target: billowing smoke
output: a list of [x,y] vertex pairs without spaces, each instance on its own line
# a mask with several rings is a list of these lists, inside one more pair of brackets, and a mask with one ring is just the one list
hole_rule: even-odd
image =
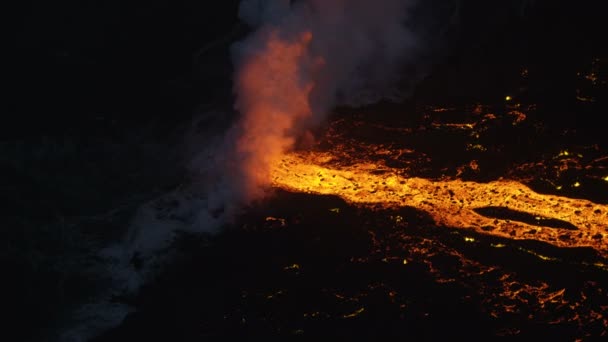
[[[252,27],[253,33],[244,40],[233,45],[235,107],[239,119],[231,126],[224,121],[229,116],[213,111],[203,113],[186,136],[186,143],[196,156],[191,162],[194,184],[188,183],[142,204],[131,222],[126,239],[101,249],[96,258],[106,261],[100,266],[108,275],[110,286],[89,304],[85,305],[77,316],[91,317],[97,330],[100,322],[116,322],[126,315],[126,308],[116,306],[110,298],[135,292],[171,259],[171,245],[178,232],[214,233],[228,220],[237,216],[236,210],[262,197],[270,181],[269,172],[272,165],[313,127],[324,119],[333,106],[340,104],[352,105],[376,101],[397,83],[412,75],[403,72],[403,68],[414,63],[419,45],[409,28],[412,0],[242,0],[239,16]],[[79,336],[82,329],[92,330],[89,323],[72,331]]]
[[402,79],[404,67],[411,63],[416,55],[417,43],[413,33],[408,28],[409,12],[413,4],[412,0],[306,0],[300,1],[278,0],[242,0],[238,15],[255,30],[249,37],[233,46],[233,54],[235,67],[234,90],[236,97],[235,108],[241,117],[226,140],[230,156],[225,164],[231,175],[231,201],[250,201],[261,197],[269,180],[269,168],[284,153],[294,147],[295,142],[313,126],[323,120],[332,107],[338,104],[359,104],[377,100]]
[[[378,97],[369,98],[370,94],[382,95],[404,75],[402,68],[412,63],[418,44],[407,27],[412,0],[305,0],[292,2],[283,0],[242,0],[239,16],[254,29],[247,38],[233,45],[235,108],[239,117],[235,123],[223,129],[208,124],[196,125],[206,131],[186,135],[203,141],[188,141],[196,156],[192,162],[194,184],[186,185],[142,205],[132,223],[124,246],[108,249],[107,254],[119,258],[125,271],[130,288],[137,288],[151,266],[134,273],[129,262],[135,254],[149,265],[154,265],[160,251],[169,247],[177,231],[214,233],[229,220],[238,216],[238,210],[263,196],[271,180],[269,175],[272,165],[306,135],[308,130],[323,120],[334,105],[377,101]],[[210,122],[225,115],[209,111],[200,117],[201,122]],[[218,131],[227,132],[220,137]]]
[[[189,140],[186,144],[196,151],[192,166],[194,184],[181,187],[141,207],[131,227],[126,255],[130,257],[135,253],[147,260],[152,260],[154,253],[170,244],[176,231],[215,232],[230,219],[238,217],[238,210],[258,199],[262,198],[270,182],[270,169],[282,155],[295,147],[297,142],[310,135],[307,131],[323,120],[334,106],[340,104],[351,105],[377,101],[398,82],[406,81],[412,75],[402,71],[416,62],[419,45],[409,28],[413,0],[303,0],[299,1],[277,0],[242,0],[239,15],[252,29],[252,33],[245,39],[233,45],[235,109],[239,117],[232,125],[221,128],[206,123],[226,116],[221,113],[209,111],[198,119],[205,124],[194,125],[193,133],[185,135],[202,141]],[[219,131],[227,133],[218,136]]]

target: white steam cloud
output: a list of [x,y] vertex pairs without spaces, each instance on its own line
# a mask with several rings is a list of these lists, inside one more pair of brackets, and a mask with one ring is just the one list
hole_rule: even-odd
[[[100,321],[112,325],[126,314],[128,308],[114,306],[110,300],[113,296],[137,292],[170,258],[170,246],[178,231],[214,233],[229,220],[237,215],[240,208],[262,197],[270,181],[269,172],[274,162],[295,146],[295,142],[326,117],[333,106],[340,104],[356,105],[374,102],[387,95],[392,86],[399,82],[408,81],[404,68],[416,62],[419,46],[416,37],[408,27],[413,0],[242,0],[239,11],[239,17],[255,30],[244,40],[233,45],[235,108],[239,116],[236,123],[221,137],[216,132],[225,130],[203,125],[205,133],[195,132],[199,125],[186,137],[188,148],[197,150],[191,165],[194,183],[186,185],[141,205],[131,224],[126,239],[102,250],[97,257],[107,261],[101,266],[111,279],[111,287],[82,309],[81,316],[96,318],[66,333],[66,340],[78,340],[72,336],[84,336],[82,330],[98,330]],[[207,111],[198,120],[211,122],[222,114]]]
[[[242,0],[239,10],[240,18],[257,30],[250,37],[234,46],[235,64],[239,73],[251,55],[262,50],[268,41],[267,30],[278,30],[283,41],[292,41],[304,32],[311,32],[312,41],[306,52],[308,58],[323,60],[324,64],[321,68],[313,68],[303,63],[299,66],[300,76],[314,82],[315,88],[310,98],[316,116],[324,117],[332,105],[359,103],[361,94],[372,91],[377,94],[384,95],[386,90],[404,77],[402,69],[416,61],[420,44],[410,28],[412,23],[410,14],[417,1],[411,0],[304,0],[300,1],[278,0]],[[368,103],[379,99],[375,97],[364,102]],[[241,95],[237,89],[237,96]]]
[[412,0],[312,0],[300,1],[278,0],[242,0],[239,12],[240,17],[255,30],[249,37],[233,46],[233,55],[236,72],[234,89],[236,97],[235,109],[240,113],[240,120],[230,133],[227,142],[230,158],[227,168],[231,171],[232,185],[230,203],[254,200],[262,196],[262,190],[269,182],[269,169],[273,161],[294,147],[294,143],[310,128],[324,119],[332,107],[338,104],[358,105],[377,101],[383,96],[390,94],[391,87],[404,80],[404,68],[416,61],[418,43],[414,34],[408,27],[410,11],[414,4]]
[[[229,220],[237,216],[241,208],[264,196],[265,190],[271,182],[269,173],[273,163],[285,153],[294,148],[295,144],[309,129],[323,120],[334,106],[340,104],[363,104],[378,101],[398,82],[408,82],[404,68],[416,62],[420,46],[414,33],[408,29],[414,0],[242,0],[239,12],[240,18],[252,27],[253,31],[247,38],[233,45],[235,107],[239,118],[223,136],[212,135],[214,129],[208,127],[204,138],[192,132],[189,147],[198,150],[190,165],[193,172],[194,184],[185,186],[142,206],[134,219],[129,236],[122,247],[126,268],[132,255],[139,254],[143,260],[153,260],[157,251],[166,248],[171,242],[176,231],[201,232],[214,233]],[[222,114],[210,112],[198,119],[205,122]],[[154,214],[163,203],[173,203],[173,207]]]

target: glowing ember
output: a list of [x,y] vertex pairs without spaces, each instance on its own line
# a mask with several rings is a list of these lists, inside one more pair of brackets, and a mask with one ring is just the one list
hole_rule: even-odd
[[[437,181],[420,178],[404,178],[382,164],[363,163],[337,168],[326,166],[332,158],[330,153],[312,152],[287,154],[272,168],[272,179],[274,186],[294,191],[340,196],[347,201],[359,205],[379,205],[385,207],[409,206],[427,212],[438,225],[463,229],[513,239],[537,240],[561,247],[591,247],[604,257],[608,256],[608,248],[605,236],[608,223],[608,205],[597,204],[590,201],[537,193],[519,182],[508,180],[499,180],[487,183],[457,180]],[[534,224],[497,217],[486,217],[479,213],[493,208],[531,215],[537,220]],[[558,227],[548,225],[552,221],[562,222]]]

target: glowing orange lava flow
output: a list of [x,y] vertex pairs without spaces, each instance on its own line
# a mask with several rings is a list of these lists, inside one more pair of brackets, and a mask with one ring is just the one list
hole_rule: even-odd
[[[458,180],[438,181],[419,178],[405,178],[385,166],[368,163],[336,168],[326,167],[332,158],[329,153],[312,153],[302,154],[293,153],[284,156],[271,170],[273,186],[289,190],[318,194],[336,195],[353,204],[362,205],[374,204],[389,207],[409,206],[427,212],[434,220],[437,225],[471,230],[483,234],[488,234],[511,239],[522,239],[542,241],[559,247],[591,247],[604,257],[608,256],[607,228],[608,224],[608,205],[597,204],[583,199],[577,199],[536,193],[526,186],[518,182],[509,180],[501,180],[485,183]],[[512,220],[485,217],[474,210],[489,207],[497,207],[534,215],[539,223],[535,225]],[[544,226],[542,222],[550,219],[564,221],[574,226],[567,228],[559,228]]]

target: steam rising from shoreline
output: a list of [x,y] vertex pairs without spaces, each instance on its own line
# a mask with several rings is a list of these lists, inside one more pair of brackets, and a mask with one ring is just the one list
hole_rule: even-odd
[[[238,16],[256,30],[249,37],[233,46],[233,54],[235,67],[234,90],[236,97],[235,108],[241,117],[224,141],[229,154],[224,165],[232,179],[227,203],[246,203],[263,197],[263,190],[270,182],[270,166],[286,152],[294,148],[295,144],[309,129],[323,120],[331,108],[338,104],[363,104],[379,100],[379,96],[402,78],[401,68],[415,61],[417,43],[414,35],[407,27],[409,12],[415,1],[407,0],[309,0],[292,2],[288,0],[242,0]],[[372,98],[364,98],[371,90],[377,95]]]
[[132,219],[125,239],[103,248],[95,256],[103,262],[96,266],[97,272],[107,277],[110,286],[75,313],[75,326],[64,334],[62,341],[83,340],[86,334],[93,334],[122,320],[130,309],[125,305],[114,304],[111,299],[117,296],[134,294],[161,269],[172,256],[170,247],[178,232],[215,233],[222,225],[238,216],[239,208],[262,198],[271,181],[271,167],[318,123],[322,122],[332,107],[339,104],[361,104],[378,101],[378,96],[369,99],[369,94],[381,95],[403,76],[400,68],[414,63],[418,45],[413,33],[406,27],[413,0],[242,0],[239,16],[255,30],[248,38],[233,45],[235,109],[240,116],[234,125],[221,128],[214,124],[226,117],[216,112],[205,112],[197,120],[212,124],[193,125],[192,132],[185,134],[186,144],[196,150],[190,164],[194,184],[185,185],[142,204]]

